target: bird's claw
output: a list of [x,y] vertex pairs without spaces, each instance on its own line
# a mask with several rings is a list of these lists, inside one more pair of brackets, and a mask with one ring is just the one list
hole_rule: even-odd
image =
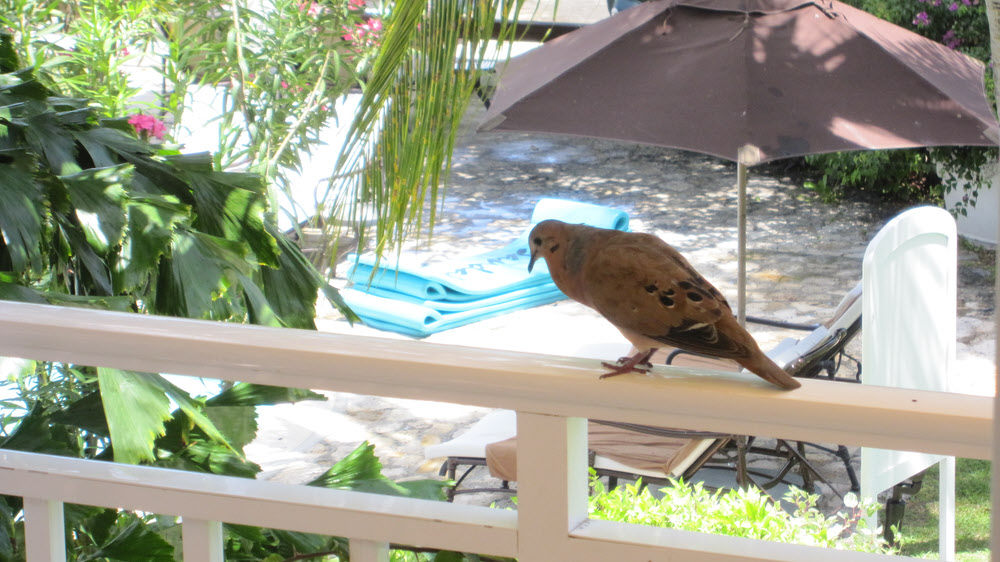
[[626,357],[619,360],[617,364],[602,362],[602,366],[612,370],[600,376],[600,380],[633,372],[644,374],[648,373],[652,367],[651,363],[647,361],[640,363],[630,365],[627,360],[631,358]]
[[649,359],[655,350],[647,351],[644,355],[639,354],[619,358],[616,364],[612,364],[607,362],[602,362],[602,366],[612,370],[605,374],[600,377],[602,379],[634,372],[642,374],[648,373],[653,366]]

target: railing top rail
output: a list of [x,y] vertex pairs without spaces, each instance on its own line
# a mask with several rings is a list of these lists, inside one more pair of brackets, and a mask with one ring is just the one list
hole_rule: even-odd
[[801,389],[786,393],[750,376],[685,368],[657,367],[652,376],[625,376],[599,381],[595,362],[590,360],[375,338],[0,301],[0,354],[45,360],[246,381],[255,383],[461,403],[561,416],[586,417],[690,429],[774,436],[822,442],[845,442],[844,435],[853,436],[849,444],[937,453],[974,458],[991,458],[992,398],[805,380]]

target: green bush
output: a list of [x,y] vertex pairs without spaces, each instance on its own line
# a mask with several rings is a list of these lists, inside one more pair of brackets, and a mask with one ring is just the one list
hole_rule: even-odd
[[825,202],[833,202],[848,194],[873,196],[882,200],[897,201],[933,200],[941,194],[933,187],[939,183],[934,165],[926,149],[849,152],[805,156],[805,162],[822,176],[816,182],[807,182],[805,186],[820,195]]
[[[921,201],[939,203],[944,194],[961,187],[959,181],[968,182],[968,191],[953,212],[965,215],[967,206],[974,206],[978,191],[985,184],[979,173],[982,163],[998,160],[997,149],[978,147],[953,147],[835,153],[805,157],[805,163],[817,179],[806,184],[829,203],[845,196],[862,195],[895,202]],[[985,62],[990,62],[989,32],[984,3],[979,0],[845,0],[851,5]],[[986,72],[987,99],[993,100],[993,75]],[[941,178],[938,173],[938,165],[945,172]]]
[[700,483],[691,484],[672,480],[672,486],[661,489],[662,497],[656,498],[639,482],[607,490],[595,476],[592,480],[594,492],[590,498],[590,514],[592,518],[676,529],[864,552],[888,553],[892,550],[877,531],[867,527],[867,519],[878,508],[870,501],[861,502],[851,493],[845,499],[846,510],[829,517],[823,515],[815,506],[819,497],[793,487],[783,500],[795,507],[792,513],[787,512],[769,496],[756,488],[710,492]]

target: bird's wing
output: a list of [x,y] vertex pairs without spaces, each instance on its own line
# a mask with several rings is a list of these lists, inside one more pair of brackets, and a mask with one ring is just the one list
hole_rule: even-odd
[[727,319],[732,317],[731,309],[722,294],[703,277],[674,249],[655,236],[630,233],[625,236],[617,236],[592,249],[583,270],[585,289],[594,308],[619,328],[654,341],[692,351],[725,358],[745,357],[750,351],[740,340],[740,334],[719,328],[728,325]]

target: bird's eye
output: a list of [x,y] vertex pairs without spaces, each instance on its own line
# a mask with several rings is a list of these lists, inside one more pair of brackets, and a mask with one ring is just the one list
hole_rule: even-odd
[[532,242],[535,246],[541,246],[542,242],[542,239],[539,237],[537,237],[533,239]]

